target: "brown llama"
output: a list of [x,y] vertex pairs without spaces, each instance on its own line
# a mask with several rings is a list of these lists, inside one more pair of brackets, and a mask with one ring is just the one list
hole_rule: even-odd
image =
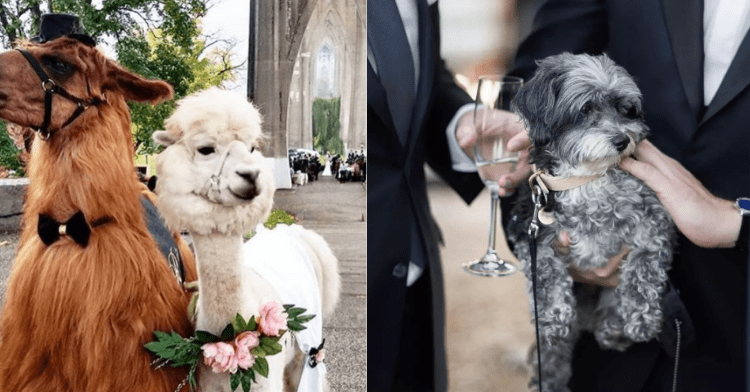
[[[187,313],[188,297],[175,279],[145,224],[140,196],[145,187],[138,182],[134,166],[130,116],[126,101],[156,103],[172,97],[172,88],[165,82],[145,79],[126,70],[104,56],[94,47],[66,35],[43,43],[22,42],[18,45],[39,63],[50,78],[71,96],[87,101],[76,116],[78,105],[61,94],[53,94],[50,124],[35,138],[28,170],[30,184],[26,194],[21,241],[8,285],[8,290],[0,321],[0,392],[29,391],[154,391],[173,392],[187,375],[186,370],[167,367],[156,370],[151,365],[153,358],[142,346],[153,338],[153,330],[175,331],[187,337],[193,332]],[[25,127],[38,128],[45,120],[45,92],[30,60],[17,50],[0,53],[0,117]],[[66,222],[81,211],[91,231],[87,242],[67,232],[47,245],[37,231],[41,214],[59,222]],[[196,280],[195,265],[184,243],[180,242],[188,280]]]

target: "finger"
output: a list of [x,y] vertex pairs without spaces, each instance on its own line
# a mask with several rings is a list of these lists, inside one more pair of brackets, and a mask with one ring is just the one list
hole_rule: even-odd
[[592,272],[596,275],[603,278],[607,278],[611,276],[618,271],[622,261],[627,255],[631,250],[625,246],[621,251],[610,259],[605,267],[592,269]]
[[465,124],[460,126],[459,126],[456,132],[456,139],[462,149],[466,149],[474,146],[476,142],[476,134],[474,126],[470,124]]
[[499,179],[500,186],[515,189],[520,184],[527,181],[532,172],[532,168],[528,161],[528,150],[524,150],[519,153],[517,162],[512,172],[502,176]]
[[571,244],[567,231],[562,231],[556,240],[553,241],[553,248],[558,254],[565,255],[569,254],[570,250],[569,247]]
[[658,171],[655,167],[648,163],[637,160],[627,157],[620,162],[620,167],[643,181],[657,193],[663,190],[666,179],[662,173]]
[[561,231],[558,237],[558,240],[561,246],[568,247],[573,243],[570,239],[569,233],[566,231]]
[[647,163],[651,165],[663,173],[667,173],[669,171],[669,157],[663,153],[648,140],[646,139],[640,142],[635,151],[634,155],[639,161]]
[[524,150],[528,149],[531,145],[531,141],[524,127],[523,131],[518,133],[514,137],[509,140],[507,145],[508,151],[513,152]]

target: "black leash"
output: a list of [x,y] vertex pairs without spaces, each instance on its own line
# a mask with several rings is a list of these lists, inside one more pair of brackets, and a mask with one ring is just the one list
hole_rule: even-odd
[[528,235],[529,233],[529,247],[531,262],[530,266],[532,285],[532,292],[534,307],[534,313],[536,340],[538,382],[539,392],[542,392],[542,372],[541,349],[541,343],[538,316],[537,291],[537,249],[536,238],[538,234],[539,227],[538,214],[545,206],[547,201],[546,196],[541,190],[538,185],[533,185],[532,192],[532,199],[534,203],[534,210],[532,220],[529,226]]

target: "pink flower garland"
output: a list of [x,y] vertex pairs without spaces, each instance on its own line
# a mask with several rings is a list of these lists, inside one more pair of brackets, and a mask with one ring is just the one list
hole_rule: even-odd
[[260,306],[258,320],[258,331],[247,331],[238,335],[233,342],[223,342],[207,343],[201,346],[203,352],[204,364],[211,367],[214,373],[220,373],[225,372],[236,373],[239,368],[246,370],[252,368],[255,362],[255,357],[250,351],[259,345],[261,334],[268,336],[278,336],[282,328],[287,328],[287,316],[281,305],[275,302],[269,302]]

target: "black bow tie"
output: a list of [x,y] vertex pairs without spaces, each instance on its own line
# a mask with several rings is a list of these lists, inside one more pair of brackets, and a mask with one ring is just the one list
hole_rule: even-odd
[[62,234],[69,236],[82,247],[87,247],[91,231],[91,227],[88,224],[83,213],[80,211],[73,215],[66,223],[61,223],[44,214],[39,214],[38,229],[38,234],[42,241],[48,246],[58,240]]

